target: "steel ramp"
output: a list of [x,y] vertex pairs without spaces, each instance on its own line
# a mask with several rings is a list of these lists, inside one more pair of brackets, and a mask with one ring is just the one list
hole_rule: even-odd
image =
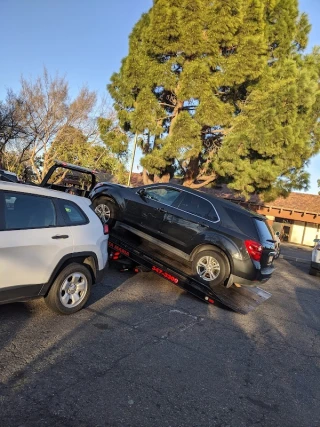
[[214,292],[210,292],[214,298],[222,304],[239,313],[243,314],[247,314],[256,309],[264,302],[269,299],[273,295],[268,292],[258,287],[236,287],[234,284],[232,287],[228,288],[221,286],[214,289]]

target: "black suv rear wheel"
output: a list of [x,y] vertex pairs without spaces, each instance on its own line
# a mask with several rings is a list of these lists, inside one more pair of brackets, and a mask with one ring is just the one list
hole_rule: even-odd
[[228,261],[223,253],[216,250],[206,250],[198,252],[194,258],[192,264],[192,268],[195,278],[199,280],[212,288],[222,285],[226,280],[230,274],[230,266]]

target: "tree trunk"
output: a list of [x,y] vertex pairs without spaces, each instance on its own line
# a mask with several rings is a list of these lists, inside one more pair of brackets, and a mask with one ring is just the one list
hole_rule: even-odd
[[33,149],[29,160],[31,164],[33,171],[36,175],[36,182],[40,184],[42,180],[42,178],[41,174],[38,169],[35,162],[36,155],[36,151],[35,146]]
[[198,163],[199,165],[199,159],[197,158],[193,159],[191,159],[187,168],[183,182],[183,186],[190,187],[191,187],[197,177],[199,173],[199,168]]
[[170,180],[170,175],[171,174],[167,173],[163,175],[162,176],[160,179],[160,183],[168,183]]
[[[168,135],[170,136],[172,133],[172,131],[174,124],[176,121],[178,117],[179,111],[183,106],[183,101],[179,100],[177,100],[177,102],[172,113],[172,115],[173,117],[171,121]],[[170,180],[173,174],[174,173],[170,174],[170,167],[169,165],[161,176],[160,179],[161,184],[162,183],[168,183]]]
[[175,123],[178,117],[179,111],[183,106],[183,101],[179,100],[178,100],[176,104],[172,113],[173,118],[172,119],[170,125],[169,132],[169,136],[171,136],[174,123]]
[[42,181],[43,180],[49,169],[48,153],[46,151],[43,157],[43,164],[41,174]]
[[193,189],[196,189],[201,188],[209,184],[217,179],[217,177],[215,173],[210,176],[205,176],[200,178],[199,181],[201,181],[197,184],[196,185],[193,181],[189,187]]
[[143,169],[143,184],[146,185],[153,184],[154,182],[154,175],[150,175],[148,174],[146,169],[144,167]]

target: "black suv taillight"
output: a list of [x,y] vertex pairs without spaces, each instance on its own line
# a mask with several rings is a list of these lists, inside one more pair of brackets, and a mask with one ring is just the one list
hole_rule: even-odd
[[108,224],[103,224],[103,230],[105,235],[108,235],[109,233],[109,228]]
[[245,245],[248,253],[250,257],[251,258],[256,261],[260,261],[261,259],[263,247],[262,246],[259,242],[252,240],[245,240]]

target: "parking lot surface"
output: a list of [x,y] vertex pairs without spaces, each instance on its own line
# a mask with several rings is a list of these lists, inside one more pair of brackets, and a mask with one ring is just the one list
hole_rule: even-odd
[[244,316],[220,306],[208,306],[151,273],[135,275],[110,270],[101,284],[95,286],[90,302],[84,310],[72,316],[58,316],[49,311],[41,301],[0,306],[0,426],[108,426],[112,427],[199,426],[243,427],[258,426],[319,427],[320,420],[320,278],[307,275],[308,265],[278,259],[277,268],[271,281],[263,287],[274,295],[254,312]]
[[285,242],[281,242],[281,253],[280,257],[282,257],[288,260],[298,260],[301,262],[309,263],[310,265],[312,254],[312,247],[293,244]]

